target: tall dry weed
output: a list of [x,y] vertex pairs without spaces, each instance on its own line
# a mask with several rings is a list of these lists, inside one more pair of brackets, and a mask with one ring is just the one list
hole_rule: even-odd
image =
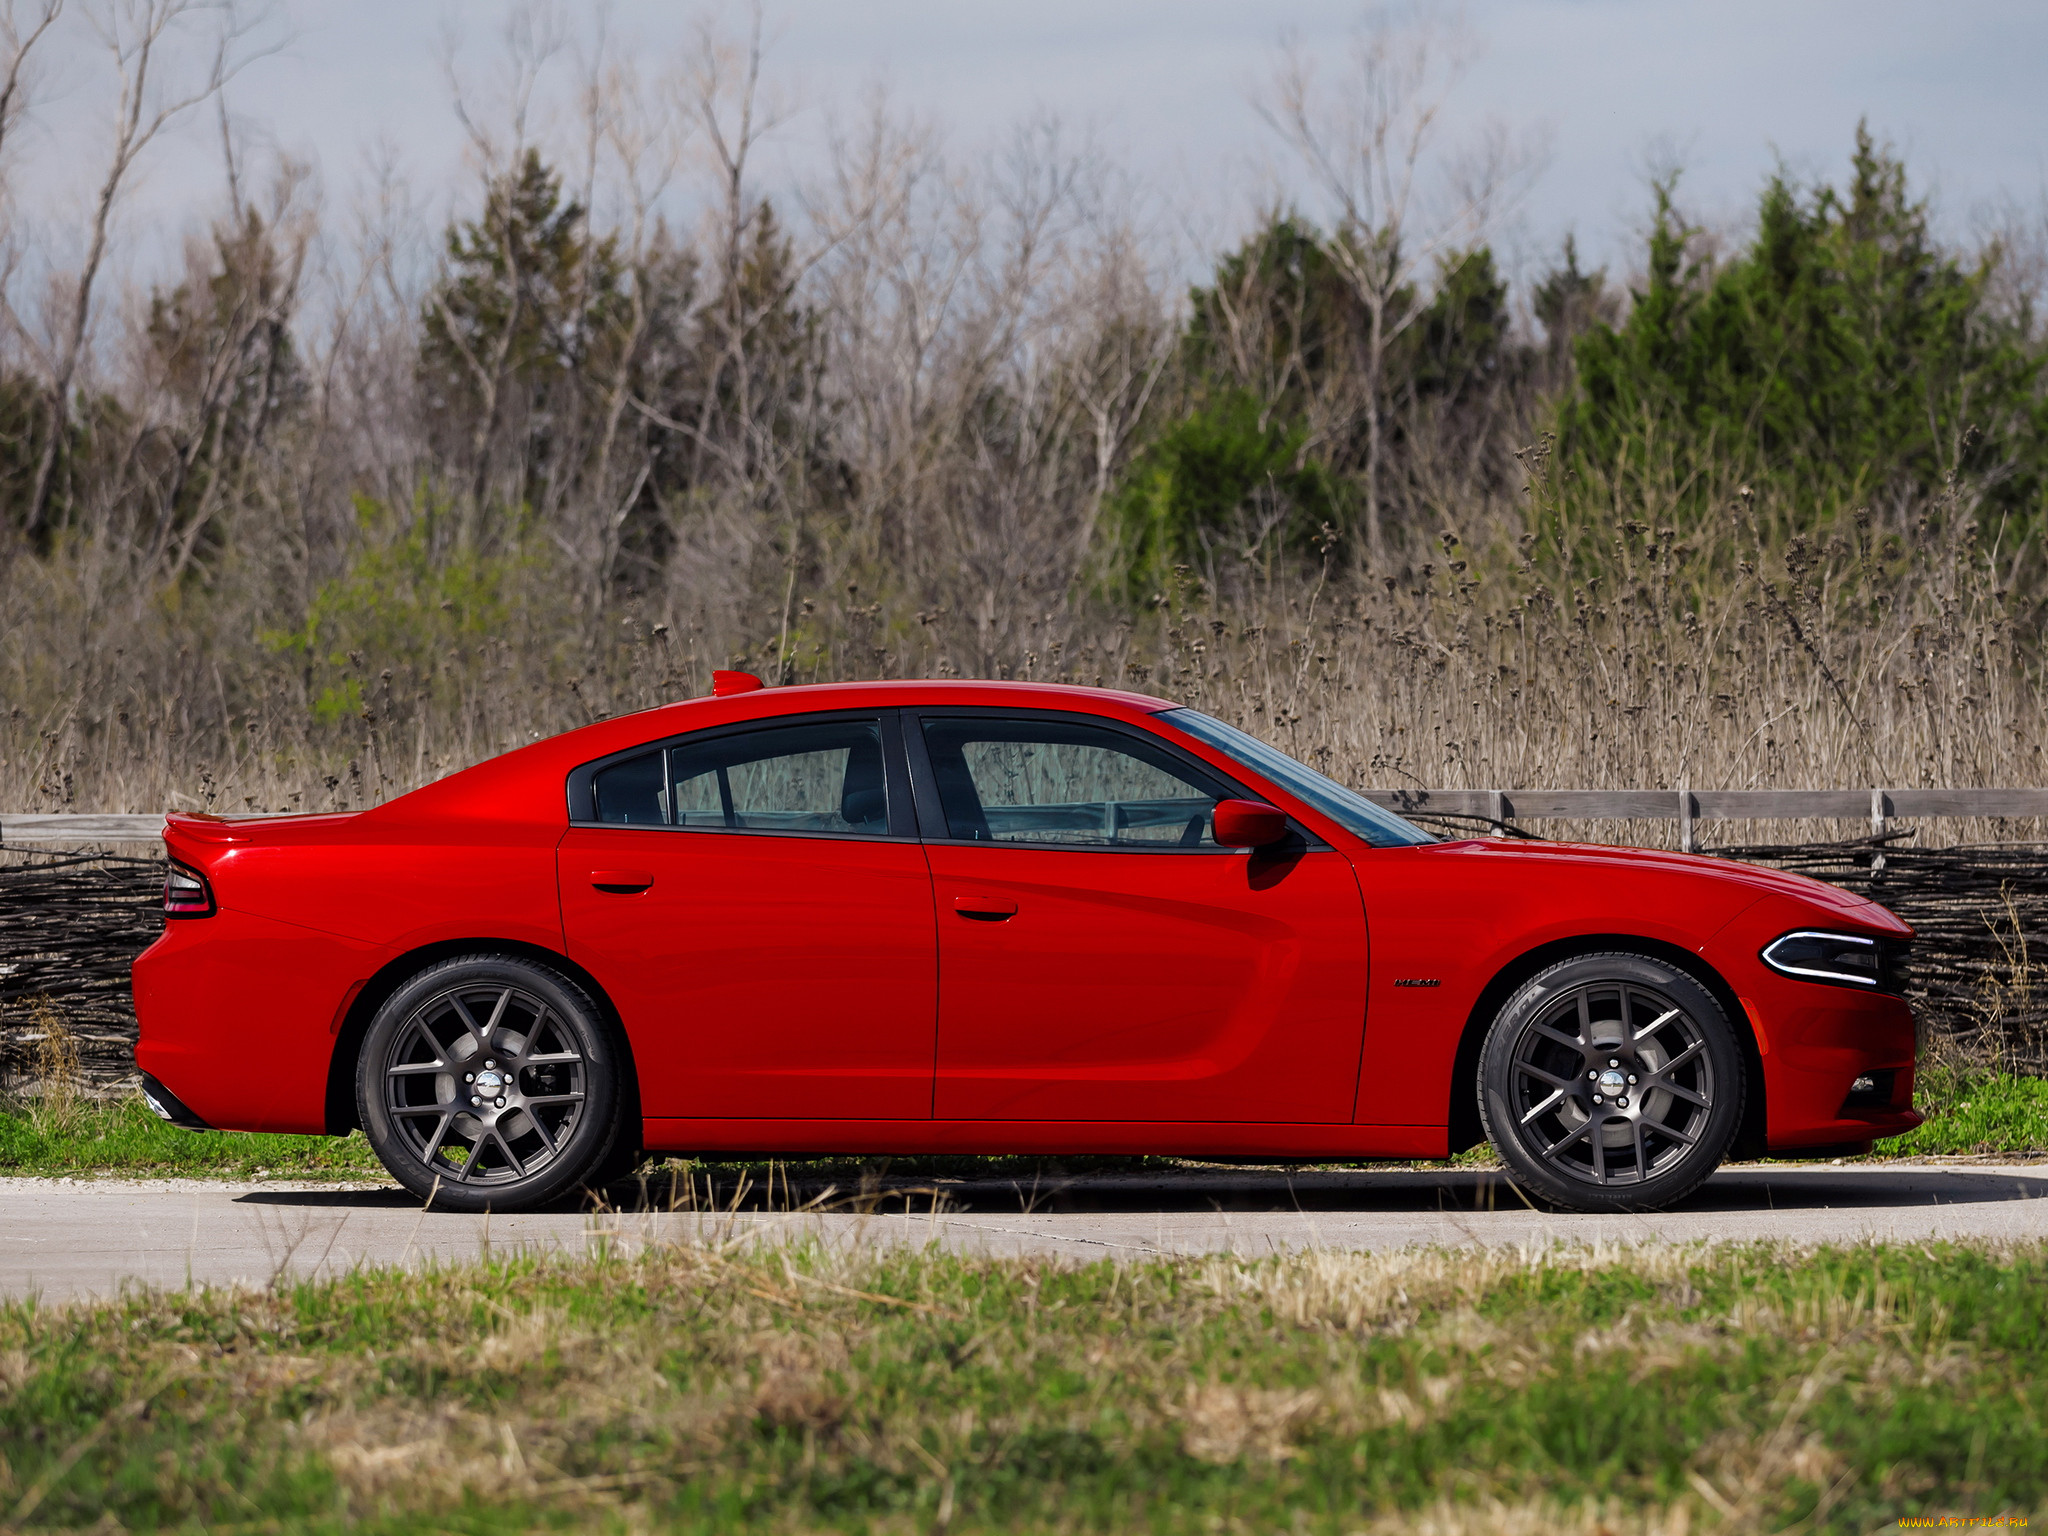
[[[1959,787],[2048,784],[2048,722],[2032,615],[2003,583],[1998,551],[1964,520],[1937,525],[1918,514],[1906,526],[1853,528],[1825,540],[1776,550],[1753,524],[1741,559],[1641,521],[1625,521],[1597,568],[1540,566],[1499,529],[1444,537],[1386,575],[1327,565],[1179,573],[1172,589],[1133,614],[1086,595],[979,591],[967,571],[885,597],[800,580],[787,632],[780,590],[759,592],[755,609],[714,620],[683,587],[628,604],[599,644],[568,645],[577,621],[541,561],[517,575],[505,628],[472,646],[429,655],[355,650],[338,669],[362,696],[354,713],[326,712],[301,662],[232,636],[262,621],[231,592],[204,655],[160,616],[109,625],[84,651],[61,642],[60,570],[20,561],[0,581],[20,618],[0,642],[0,692],[31,703],[0,718],[0,799],[6,809],[283,811],[360,808],[537,736],[707,691],[714,666],[740,666],[792,681],[980,675],[1138,689],[1209,709],[1356,787],[1594,788]],[[1842,837],[1843,825],[1706,828],[1726,842]],[[2040,835],[2033,825],[1944,823],[1919,829],[1924,842]],[[1541,829],[1638,842],[1672,837],[1670,824]]]
[[30,1123],[38,1135],[52,1139],[66,1137],[76,1131],[85,1104],[78,1043],[62,1013],[48,996],[41,996],[30,1001],[30,1032],[22,1038],[32,1045],[28,1090]]

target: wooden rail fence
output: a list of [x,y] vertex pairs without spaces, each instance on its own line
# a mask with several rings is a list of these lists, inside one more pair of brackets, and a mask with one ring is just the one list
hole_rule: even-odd
[[1476,818],[1507,828],[1522,820],[1676,819],[1679,823],[1681,850],[1693,851],[1697,823],[1718,820],[1868,820],[1871,837],[1885,838],[1893,820],[1907,818],[2048,818],[2048,789],[2022,788],[2003,789],[1679,790],[1367,790],[1367,798],[1405,815]]
[[[1738,790],[1517,790],[1419,789],[1367,789],[1366,798],[1402,814],[1474,819],[1509,829],[1526,820],[1677,820],[1681,848],[1692,851],[1699,823],[1720,820],[1838,820],[1867,822],[1872,837],[1885,837],[1892,821],[1907,818],[2048,818],[2048,788],[1948,789]],[[81,846],[104,843],[146,843],[160,839],[164,818],[159,815],[67,813],[63,814],[0,814],[0,843]]]

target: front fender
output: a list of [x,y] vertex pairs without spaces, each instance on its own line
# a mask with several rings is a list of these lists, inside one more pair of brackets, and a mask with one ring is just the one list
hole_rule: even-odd
[[1371,948],[1363,1055],[1356,1114],[1359,1123],[1448,1126],[1459,1045],[1488,986],[1530,955],[1567,946],[1668,949],[1698,956],[1707,938],[1760,900],[1756,887],[1677,860],[1624,860],[1557,850],[1531,856],[1512,845],[1477,841],[1372,851],[1354,858],[1365,900]]

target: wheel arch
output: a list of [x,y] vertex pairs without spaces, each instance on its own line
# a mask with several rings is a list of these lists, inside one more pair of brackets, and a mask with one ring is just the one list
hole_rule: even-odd
[[1623,952],[1661,961],[1689,974],[1712,994],[1729,1019],[1744,1058],[1744,1115],[1729,1154],[1740,1157],[1761,1155],[1766,1142],[1766,1082],[1752,1024],[1736,993],[1719,972],[1698,954],[1662,941],[1630,933],[1583,934],[1541,945],[1509,961],[1490,979],[1475,1001],[1460,1036],[1449,1087],[1447,1152],[1455,1155],[1484,1141],[1477,1103],[1478,1064],[1487,1028],[1517,990],[1533,976],[1554,964],[1586,954]]
[[631,1042],[618,1011],[601,984],[587,970],[562,953],[531,943],[499,938],[472,938],[441,941],[411,950],[389,961],[365,982],[345,1012],[336,1036],[326,1085],[324,1118],[328,1135],[343,1135],[359,1126],[356,1097],[356,1068],[365,1036],[380,1007],[409,979],[436,962],[463,956],[500,956],[535,961],[574,980],[592,999],[619,1052],[623,1076],[625,1124],[632,1129],[633,1146],[640,1145],[642,1117],[639,1087]]

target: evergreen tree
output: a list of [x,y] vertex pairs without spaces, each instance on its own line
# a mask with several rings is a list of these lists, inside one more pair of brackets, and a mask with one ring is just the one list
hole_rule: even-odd
[[145,544],[151,564],[168,560],[172,574],[182,570],[212,530],[215,514],[232,498],[252,456],[261,450],[280,418],[304,402],[307,387],[290,332],[297,305],[298,259],[279,247],[276,230],[252,207],[214,232],[215,260],[210,275],[152,295],[145,333],[167,419],[164,430],[145,440],[139,456],[150,476],[155,507]]
[[1210,399],[1171,425],[1135,457],[1111,502],[1111,525],[1119,536],[1122,573],[1133,597],[1168,588],[1171,566],[1190,562],[1212,574],[1219,554],[1252,555],[1277,536],[1281,543],[1305,543],[1323,528],[1344,523],[1343,490],[1328,470],[1305,453],[1306,428],[1277,420],[1247,391],[1234,390]]
[[1586,272],[1580,268],[1575,236],[1568,233],[1563,244],[1562,264],[1553,268],[1539,280],[1531,292],[1531,310],[1544,331],[1547,359],[1554,380],[1566,377],[1575,340],[1598,323],[1614,324],[1619,311],[1616,295],[1607,287],[1605,269]]
[[1894,491],[1933,490],[1954,472],[1974,472],[2000,505],[2036,508],[2048,465],[2048,414],[2041,399],[2041,361],[2019,329],[1992,316],[1985,303],[1988,264],[1967,268],[1932,239],[1924,205],[1909,199],[1903,166],[1859,128],[1847,192],[1824,186],[1805,195],[1782,176],[1772,178],[1761,199],[1757,232],[1747,248],[1717,267],[1694,254],[1694,233],[1677,217],[1669,183],[1658,186],[1645,285],[1621,324],[1597,324],[1577,343],[1577,386],[1560,413],[1566,452],[1607,471],[1668,451],[1675,477],[1708,494],[1731,477],[1780,488],[1803,519],[1816,519]]
[[1381,412],[1379,473],[1394,525],[1414,503],[1409,466],[1425,439],[1432,454],[1477,460],[1462,449],[1487,434],[1497,384],[1514,382],[1524,373],[1511,335],[1507,288],[1485,247],[1448,256],[1427,294],[1405,289],[1394,297],[1416,318],[1385,348],[1378,394],[1367,382],[1370,317],[1324,236],[1294,215],[1276,215],[1218,264],[1211,284],[1191,291],[1189,321],[1179,348],[1177,406],[1167,424],[1133,457],[1109,504],[1109,522],[1133,590],[1155,591],[1174,562],[1212,565],[1219,551],[1253,549],[1271,538],[1305,552],[1322,539],[1324,526],[1351,533],[1374,460],[1373,418]]
[[520,488],[580,446],[580,390],[593,377],[602,377],[628,302],[615,236],[591,237],[581,205],[563,198],[559,176],[530,149],[512,170],[488,184],[482,217],[450,227],[446,237],[446,274],[425,303],[420,367],[428,409],[447,435],[465,441],[474,497],[479,504],[500,450]]

